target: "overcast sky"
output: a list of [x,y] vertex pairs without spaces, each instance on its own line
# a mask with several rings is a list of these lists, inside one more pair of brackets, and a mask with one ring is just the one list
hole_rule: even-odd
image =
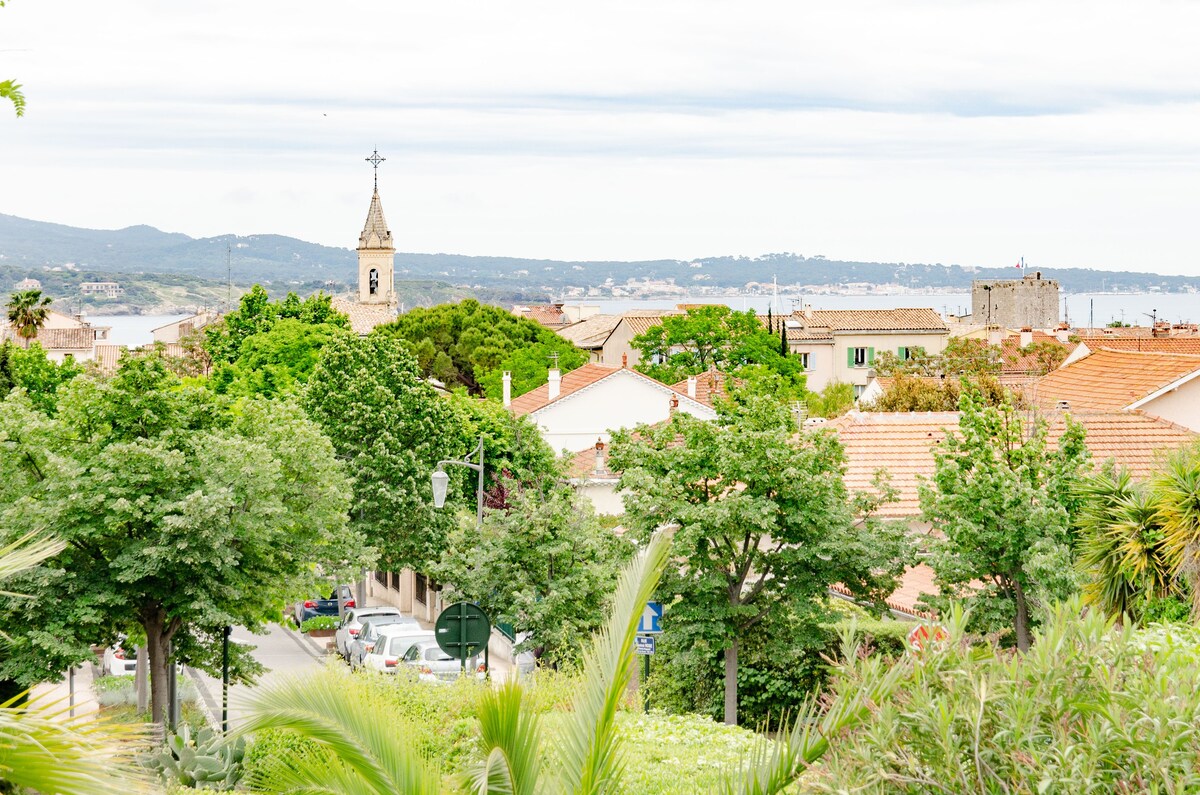
[[999,266],[1025,260],[1042,269],[1071,266],[1200,274],[1200,3],[1192,2],[741,2],[457,2],[213,0],[204,3],[116,0],[11,0],[0,12],[0,76],[24,84],[29,112],[20,121],[0,107],[0,212],[77,226],[114,228],[143,223],[192,235],[280,233],[335,246],[354,247],[371,195],[371,167],[363,160],[378,146],[380,195],[399,250],[575,259],[682,258],[789,251],[832,258]]

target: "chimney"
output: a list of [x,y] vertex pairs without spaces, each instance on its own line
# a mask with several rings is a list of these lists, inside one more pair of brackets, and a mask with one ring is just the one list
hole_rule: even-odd
[[687,383],[687,393],[689,398],[696,399],[697,389],[697,380],[696,376],[689,376]]
[[602,440],[598,438],[597,442],[595,444],[595,452],[594,473],[598,475],[605,472],[604,450],[605,446]]
[[621,363],[622,368],[628,368],[628,353],[623,351],[622,356],[622,365]]
[[502,378],[503,390],[503,405],[508,408],[511,404],[511,371],[505,371]]
[[560,395],[561,379],[561,374],[559,368],[555,367],[549,370],[548,381],[548,396],[550,400],[554,400]]
[[1070,333],[1068,329],[1061,329],[1061,328],[1056,331],[1055,336],[1057,340],[1061,343],[1065,344],[1069,343]]
[[673,415],[678,407],[679,405],[679,397],[676,395],[672,395],[670,399],[669,406],[669,413]]
[[1003,338],[1003,332],[999,326],[991,325],[993,326],[988,326],[987,339],[989,345],[998,346],[1002,344]]
[[1024,348],[1032,344],[1033,338],[1032,329],[1026,327],[1021,329],[1020,334],[1020,347]]

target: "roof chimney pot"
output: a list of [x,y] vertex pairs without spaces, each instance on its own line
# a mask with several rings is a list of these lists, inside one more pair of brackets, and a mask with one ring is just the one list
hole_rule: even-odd
[[559,397],[561,389],[561,371],[556,367],[549,369],[548,380],[548,398],[553,401]]

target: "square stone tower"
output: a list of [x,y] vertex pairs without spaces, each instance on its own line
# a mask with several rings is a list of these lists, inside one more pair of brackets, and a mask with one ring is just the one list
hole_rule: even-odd
[[1000,326],[1011,329],[1053,329],[1060,323],[1059,283],[1055,280],[1045,280],[1041,278],[1041,272],[1015,280],[977,280],[972,283],[972,322]]

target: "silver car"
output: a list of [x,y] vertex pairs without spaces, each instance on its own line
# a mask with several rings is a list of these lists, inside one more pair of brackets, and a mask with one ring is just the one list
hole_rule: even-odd
[[401,657],[413,644],[434,639],[434,632],[402,625],[387,625],[380,628],[378,637],[372,649],[365,654],[361,663],[362,668],[379,672],[395,674],[401,663]]
[[348,662],[350,658],[350,645],[360,632],[363,622],[369,617],[385,615],[401,615],[400,609],[390,606],[372,606],[348,610],[335,632],[335,644],[338,654]]
[[465,673],[459,660],[443,651],[433,639],[412,644],[404,654],[402,662],[416,672],[419,680],[436,683],[455,681],[461,675],[473,675],[481,679],[486,676],[486,670],[477,656],[468,658]]
[[362,662],[365,656],[373,647],[379,635],[379,629],[384,626],[396,624],[402,624],[410,626],[414,629],[420,629],[420,624],[416,619],[408,616],[388,614],[369,617],[364,621],[358,634],[350,644],[349,648],[348,661],[352,669],[356,669]]

